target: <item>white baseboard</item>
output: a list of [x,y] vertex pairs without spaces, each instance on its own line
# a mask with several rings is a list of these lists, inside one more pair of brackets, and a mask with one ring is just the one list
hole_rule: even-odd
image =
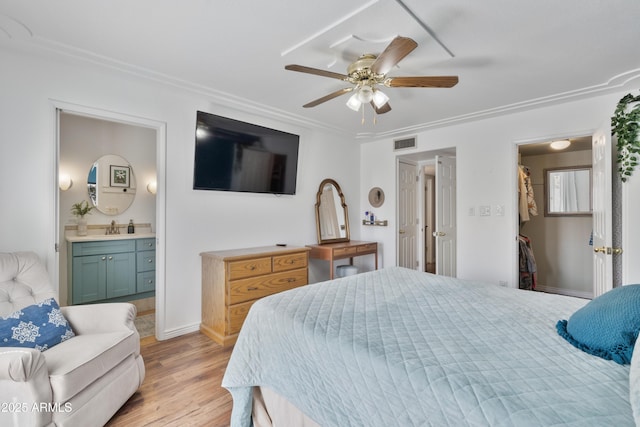
[[574,290],[562,288],[547,286],[536,284],[536,291],[540,291],[550,293],[564,295],[569,296],[586,299],[592,299],[593,297],[592,292]]
[[181,327],[163,331],[157,338],[159,340],[165,340],[173,338],[190,333],[199,331],[200,323],[197,323]]

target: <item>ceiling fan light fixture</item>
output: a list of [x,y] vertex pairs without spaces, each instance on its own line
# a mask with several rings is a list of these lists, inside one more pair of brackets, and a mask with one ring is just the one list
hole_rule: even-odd
[[550,143],[550,147],[555,150],[561,150],[565,149],[571,145],[571,142],[568,140],[557,140]]
[[389,100],[389,98],[385,93],[378,89],[373,90],[373,98],[372,98],[374,105],[378,108],[382,108]]
[[358,99],[361,103],[368,103],[372,101],[373,97],[373,90],[371,86],[367,85],[364,85],[357,91]]
[[350,97],[346,103],[347,106],[351,109],[357,112],[360,108],[362,103],[361,102],[358,98],[359,93],[355,93]]

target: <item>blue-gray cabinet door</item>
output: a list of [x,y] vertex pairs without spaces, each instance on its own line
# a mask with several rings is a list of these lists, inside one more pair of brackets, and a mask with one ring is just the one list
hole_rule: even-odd
[[106,299],[106,267],[107,255],[94,255],[92,256],[73,257],[73,277],[72,304],[79,304]]
[[136,293],[136,257],[135,253],[119,253],[107,255],[107,262],[106,266],[107,270],[106,276],[107,278],[106,297],[111,298],[129,295]]

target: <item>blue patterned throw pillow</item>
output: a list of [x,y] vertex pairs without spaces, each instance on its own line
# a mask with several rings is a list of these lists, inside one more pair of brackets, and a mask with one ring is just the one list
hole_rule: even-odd
[[594,299],[577,311],[567,320],[558,321],[556,327],[559,334],[570,343],[579,349],[596,356],[622,364],[630,364],[636,340],[640,331],[640,285],[636,284],[615,288]]
[[0,317],[0,347],[27,347],[45,351],[75,335],[68,322],[62,313],[55,299],[51,298],[39,303],[26,307],[11,314],[6,317]]

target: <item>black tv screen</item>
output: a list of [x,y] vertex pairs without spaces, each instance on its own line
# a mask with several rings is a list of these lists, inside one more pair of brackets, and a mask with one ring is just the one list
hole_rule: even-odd
[[194,176],[193,188],[197,190],[214,190],[244,192],[285,194],[294,195],[296,190],[299,137],[300,136],[199,111],[197,113]]

